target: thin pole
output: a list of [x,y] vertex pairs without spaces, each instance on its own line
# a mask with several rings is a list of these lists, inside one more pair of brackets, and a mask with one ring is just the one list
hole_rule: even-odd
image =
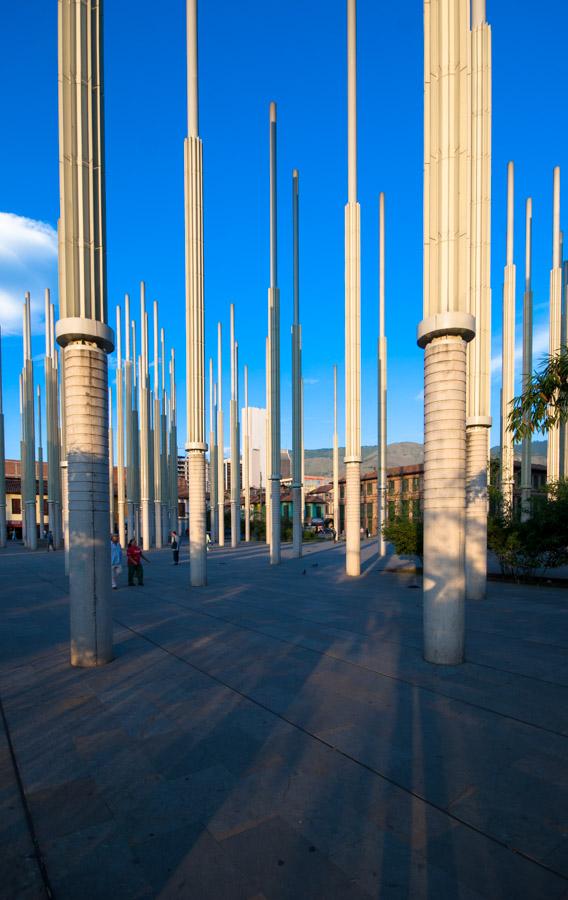
[[245,542],[250,542],[250,427],[249,418],[248,385],[248,366],[244,365],[244,418],[245,422],[244,431],[243,462],[244,504],[245,530]]
[[225,490],[224,477],[224,431],[222,397],[222,327],[221,322],[218,322],[217,389],[217,435],[218,447],[217,454],[218,476],[217,480],[218,500],[218,543],[220,547],[224,546],[225,529],[224,512],[224,494]]
[[292,336],[292,450],[293,468],[292,491],[293,513],[293,540],[292,555],[299,558],[302,554],[302,511],[301,506],[302,488],[301,441],[301,328],[299,318],[299,172],[295,169],[292,174],[292,211],[293,233],[293,313]]
[[385,331],[385,196],[382,191],[379,196],[379,329],[378,352],[378,473],[377,483],[378,515],[377,530],[378,552],[381,557],[386,554],[386,543],[383,532],[386,521],[386,497],[387,415],[387,341]]
[[360,474],[361,452],[360,419],[360,209],[357,200],[357,128],[356,103],[356,0],[347,0],[347,67],[348,89],[348,202],[345,208],[345,356],[346,472],[345,514],[346,554],[346,575],[357,577],[360,573]]
[[271,433],[270,444],[271,451],[269,476],[271,500],[270,505],[271,520],[270,535],[270,565],[280,564],[281,558],[280,478],[281,452],[280,423],[280,307],[279,290],[277,286],[277,204],[276,149],[276,104],[272,102],[269,108],[270,211],[270,285],[268,293],[268,316],[270,363],[270,401],[269,412]]
[[[523,349],[522,372],[522,386],[523,392],[527,389],[532,370],[533,308],[532,277],[532,198],[528,197],[526,201],[525,226],[525,289],[523,301]],[[531,439],[530,435],[522,439],[521,473],[521,518],[524,522],[530,517],[532,490]]]

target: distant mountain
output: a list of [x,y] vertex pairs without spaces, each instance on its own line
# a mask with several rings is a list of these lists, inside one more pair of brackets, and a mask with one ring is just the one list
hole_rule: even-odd
[[[531,450],[532,462],[540,464],[546,464],[547,458],[547,450],[548,444],[547,439],[543,441],[533,441],[531,444]],[[521,445],[515,445],[514,451],[515,459],[520,461],[521,457]],[[491,456],[498,457],[500,453],[500,446],[495,446],[491,448]]]
[[[387,466],[391,467],[409,465],[423,462],[423,444],[408,442],[390,443],[387,447]],[[331,478],[333,473],[332,448],[322,448],[320,449],[305,450],[305,471],[307,475],[322,475]],[[362,446],[362,461],[361,468],[362,474],[377,467],[377,445]],[[340,475],[344,475],[344,467],[343,460],[345,453],[345,447],[339,447],[339,462]]]
[[[423,462],[423,444],[410,442],[400,442],[387,445],[387,467],[414,465]],[[332,448],[321,448],[317,449],[305,450],[305,471],[307,475],[320,475],[331,478],[333,473]],[[361,470],[362,474],[376,468],[377,464],[377,445],[372,445],[362,446],[362,459]],[[547,445],[546,441],[532,441],[532,458],[535,463],[546,464]],[[340,476],[344,475],[344,463],[345,447],[339,447],[339,461]],[[521,448],[519,444],[515,449],[515,459],[521,459]],[[491,447],[491,456],[499,456],[499,446]]]

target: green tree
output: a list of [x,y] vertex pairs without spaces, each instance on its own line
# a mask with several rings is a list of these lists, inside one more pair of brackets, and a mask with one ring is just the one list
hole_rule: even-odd
[[545,358],[542,368],[531,376],[523,392],[514,398],[512,410],[509,415],[509,428],[517,442],[539,431],[548,432],[556,425],[568,421],[568,346],[564,345],[558,352]]
[[417,556],[422,562],[423,556],[423,519],[419,516],[411,518],[407,516],[397,516],[395,519],[387,521],[383,527],[383,533],[385,540],[393,545],[397,555],[408,556]]

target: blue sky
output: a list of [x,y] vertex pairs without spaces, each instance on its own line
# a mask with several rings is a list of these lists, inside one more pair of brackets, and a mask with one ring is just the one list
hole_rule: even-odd
[[[343,373],[343,209],[346,198],[345,0],[243,0],[208,0],[199,6],[200,131],[204,144],[206,338],[208,355],[214,351],[217,319],[223,320],[227,340],[229,303],[235,301],[240,362],[250,365],[250,404],[264,406],[264,347],[268,277],[268,103],[278,104],[279,276],[282,312],[282,440],[291,443],[290,331],[291,317],[291,170],[300,170],[301,236],[301,311],[304,352],[306,447],[330,446],[332,426],[332,366],[336,361]],[[185,132],[185,6],[183,0],[158,5],[145,0],[105,4],[105,72],[108,288],[110,322],[126,290],[137,299],[139,279],[145,279],[149,299],[159,298],[167,339],[177,350],[182,444],[185,425],[182,402],[184,373],[183,139]],[[362,443],[376,441],[377,201],[379,190],[387,193],[387,324],[389,356],[389,440],[422,440],[422,353],[414,342],[422,307],[422,0],[397,5],[358,0],[359,193],[362,235]],[[566,128],[563,118],[568,7],[558,0],[536,6],[526,0],[488,0],[488,17],[493,29],[493,235],[492,271],[495,356],[499,356],[507,159],[516,163],[516,208],[517,318],[520,326],[524,263],[524,198],[531,193],[534,204],[534,283],[537,342],[542,351],[546,343],[548,284],[551,255],[552,166],[559,164],[568,178]],[[58,177],[56,0],[32,0],[9,7],[0,39],[0,106],[4,138],[0,143],[0,211],[55,227],[59,208]],[[41,327],[42,286],[57,290],[53,235],[6,215],[0,218],[0,324],[13,332],[23,291],[29,286],[36,301],[34,355],[43,354]],[[18,446],[17,379],[21,361],[21,338],[15,335],[3,339],[7,453],[15,456]]]

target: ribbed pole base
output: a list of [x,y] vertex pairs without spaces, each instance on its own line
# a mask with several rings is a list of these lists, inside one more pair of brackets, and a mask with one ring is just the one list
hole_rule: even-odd
[[424,378],[424,569],[423,605],[424,656],[427,661],[438,664],[455,665],[463,662],[464,648],[465,563],[465,422],[466,400],[466,342],[457,334],[433,338],[425,347]]
[[67,485],[68,501],[71,662],[73,666],[92,667],[108,663],[112,658],[112,624],[109,532],[109,472],[108,459],[107,356],[104,351],[90,345],[70,343],[65,349],[65,407],[67,427]]
[[472,600],[481,600],[485,598],[487,574],[487,518],[488,506],[487,483],[487,471],[488,461],[487,456],[488,440],[486,427],[473,425],[466,428],[466,510],[465,533],[465,553],[466,597]]
[[189,530],[190,552],[190,584],[197,587],[206,585],[207,581],[206,548],[206,516],[205,493],[205,452],[200,450],[190,450],[188,456],[189,492]]

